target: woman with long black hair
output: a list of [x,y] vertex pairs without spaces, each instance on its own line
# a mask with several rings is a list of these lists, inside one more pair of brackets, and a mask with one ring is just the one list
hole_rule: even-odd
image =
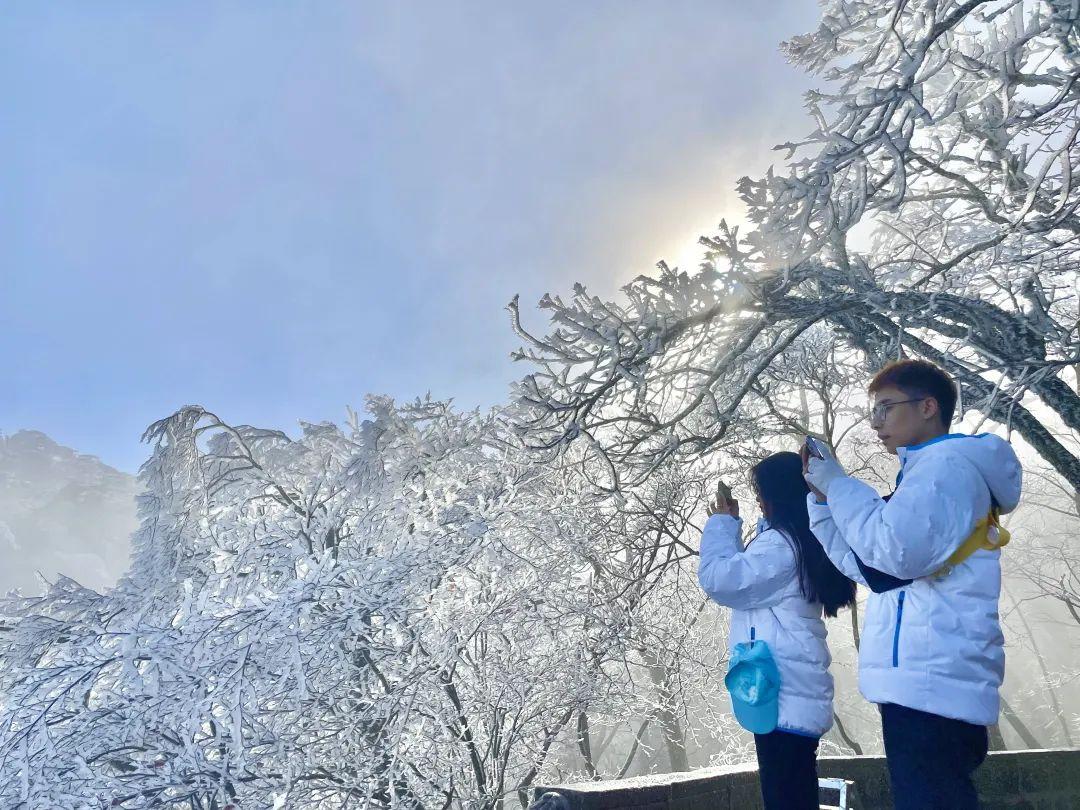
[[836,616],[839,609],[855,602],[855,584],[835,568],[810,530],[807,506],[808,487],[804,479],[800,455],[784,451],[770,456],[751,468],[751,483],[763,516],[754,538],[743,548],[738,504],[724,485],[719,483],[702,536],[698,577],[702,587],[715,602],[731,608],[729,670],[726,679],[737,720],[754,735],[765,810],[816,810],[818,803],[816,756],[820,737],[832,726],[833,684],[823,616]]

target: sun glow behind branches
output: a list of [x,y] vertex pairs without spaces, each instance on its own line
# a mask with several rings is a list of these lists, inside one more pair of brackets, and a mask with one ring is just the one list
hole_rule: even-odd
[[718,224],[721,219],[725,219],[731,227],[739,227],[742,233],[748,224],[741,215],[733,215],[726,212],[701,221],[692,228],[682,232],[678,238],[671,240],[659,257],[672,268],[677,268],[683,272],[694,273],[705,260],[708,249],[700,242],[701,236],[713,236],[718,230]]

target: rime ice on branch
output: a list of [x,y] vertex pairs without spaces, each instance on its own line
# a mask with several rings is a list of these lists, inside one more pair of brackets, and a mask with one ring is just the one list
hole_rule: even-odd
[[[700,705],[718,665],[714,631],[696,619],[702,602],[684,565],[704,484],[682,470],[620,504],[594,495],[573,468],[541,465],[506,431],[507,414],[456,413],[445,402],[419,401],[406,406],[371,397],[368,418],[348,425],[307,424],[296,440],[278,431],[230,425],[200,407],[186,407],[147,431],[155,452],[142,470],[141,528],[135,539],[132,569],[116,590],[101,595],[63,578],[42,597],[0,601],[0,806],[83,807],[101,800],[122,807],[243,807],[492,808],[516,805],[568,741],[577,739],[589,774],[619,775],[643,758],[647,726],[662,728],[672,767],[685,766],[682,683],[701,683],[694,696]],[[623,724],[638,734],[617,757],[609,743]]]
[[1067,380],[1080,364],[1077,273],[1080,256],[1080,10],[1072,2],[882,2],[826,1],[819,30],[784,44],[790,60],[826,78],[829,89],[806,98],[814,127],[804,140],[783,145],[788,170],[738,184],[753,230],[745,234],[723,222],[717,235],[705,239],[708,260],[694,272],[680,272],[661,263],[657,277],[632,281],[618,303],[603,302],[577,287],[572,298],[546,297],[541,303],[553,320],[548,335],[533,335],[520,323],[516,299],[510,306],[515,327],[526,343],[519,356],[537,366],[516,391],[529,412],[520,425],[535,446],[554,449],[582,439],[611,467],[610,487],[639,480],[672,454],[697,454],[736,440],[742,424],[755,418],[747,397],[772,367],[816,325],[823,325],[870,368],[901,353],[937,361],[961,382],[963,405],[1017,431],[1075,489],[1080,488],[1080,397]]

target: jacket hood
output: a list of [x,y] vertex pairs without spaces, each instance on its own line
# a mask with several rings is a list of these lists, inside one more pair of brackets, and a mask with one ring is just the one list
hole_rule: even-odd
[[1022,481],[1022,467],[1011,444],[995,434],[985,433],[971,436],[963,434],[949,434],[921,445],[897,449],[903,466],[914,453],[939,452],[960,456],[977,469],[988,486],[991,494],[1003,513],[1011,512],[1019,503]]

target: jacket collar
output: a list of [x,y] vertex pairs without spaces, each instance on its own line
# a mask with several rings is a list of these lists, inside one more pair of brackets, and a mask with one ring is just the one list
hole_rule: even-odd
[[959,438],[968,438],[967,434],[959,433],[950,433],[935,437],[923,443],[907,446],[897,448],[897,453],[902,462],[907,455],[911,453],[940,442],[947,440]]
[[907,461],[912,454],[927,447],[947,440],[959,438],[967,438],[967,434],[959,433],[951,433],[938,436],[919,444],[901,447],[897,447],[897,454],[900,461],[900,471],[895,482],[899,484],[903,476],[904,467]]

